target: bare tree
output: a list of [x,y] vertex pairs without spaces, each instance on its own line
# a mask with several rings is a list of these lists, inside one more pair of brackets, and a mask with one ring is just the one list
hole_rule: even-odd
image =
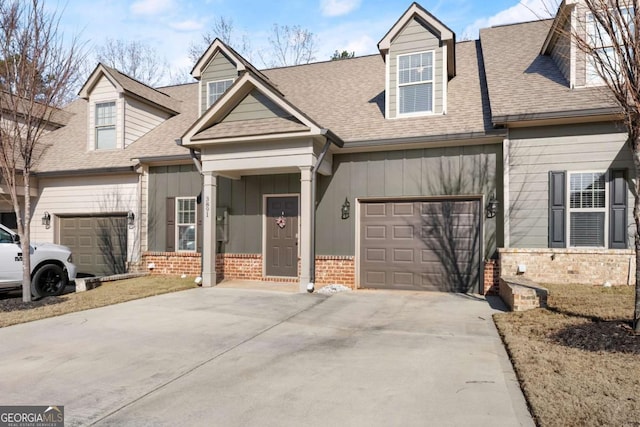
[[193,43],[189,46],[188,55],[195,64],[201,56],[212,42],[217,38],[236,50],[251,61],[252,53],[251,44],[248,35],[243,33],[238,35],[235,29],[234,24],[232,19],[223,17],[219,17],[214,20],[212,29],[202,34],[201,42]]
[[[619,108],[628,134],[628,144],[635,167],[635,180],[632,191],[635,197],[633,213],[635,227],[636,275],[635,304],[633,327],[636,332],[640,332],[640,18],[638,7],[640,2],[636,0],[584,0],[580,15],[577,25],[564,35],[572,38],[578,49],[586,54],[588,65],[592,73],[597,75]],[[567,30],[557,29],[562,32]]]
[[315,35],[309,31],[297,25],[292,26],[273,24],[271,35],[268,38],[270,48],[268,51],[259,53],[260,58],[266,67],[297,65],[311,63],[315,58],[317,48]]
[[[66,100],[69,87],[75,83],[79,63],[82,59],[81,46],[76,37],[67,44],[59,30],[59,17],[55,12],[48,13],[42,0],[14,0],[0,2],[0,168],[4,184],[7,188],[16,216],[23,257],[23,301],[31,301],[30,223],[31,219],[30,181],[32,170],[44,149],[40,138],[53,127],[53,123],[59,122],[62,111],[57,108]],[[20,196],[21,189],[25,195]]]
[[170,72],[167,60],[158,53],[155,48],[139,40],[127,41],[127,40],[107,38],[104,43],[96,48],[96,59],[108,66],[116,69],[127,75],[144,83],[150,86],[155,86],[166,79]]

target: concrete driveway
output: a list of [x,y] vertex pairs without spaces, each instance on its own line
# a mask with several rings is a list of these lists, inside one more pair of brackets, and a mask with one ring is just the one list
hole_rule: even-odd
[[66,425],[349,426],[504,426],[533,425],[512,369],[492,321],[493,310],[484,299],[460,295],[432,293],[360,291],[329,296],[234,289],[200,288],[0,329],[0,404],[65,405]]

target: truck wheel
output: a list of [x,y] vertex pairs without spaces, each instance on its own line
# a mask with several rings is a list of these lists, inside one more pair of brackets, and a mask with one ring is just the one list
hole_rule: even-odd
[[39,298],[50,296],[56,296],[61,295],[68,283],[68,279],[62,268],[60,266],[53,264],[46,264],[38,269],[33,276],[31,282],[31,292],[34,297]]

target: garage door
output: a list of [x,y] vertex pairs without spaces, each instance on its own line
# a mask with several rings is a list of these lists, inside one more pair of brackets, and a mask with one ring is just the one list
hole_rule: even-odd
[[85,217],[63,217],[59,219],[60,231],[60,243],[69,247],[72,251],[74,261],[80,274],[100,276],[118,274],[126,272],[127,238],[127,220],[125,216],[87,216]]
[[429,290],[460,292],[478,292],[480,279],[481,217],[480,199],[464,200],[443,200],[368,201],[361,204],[360,215],[360,287],[388,289]]

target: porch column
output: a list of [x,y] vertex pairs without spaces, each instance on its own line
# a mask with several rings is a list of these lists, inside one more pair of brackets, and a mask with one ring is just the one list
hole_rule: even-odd
[[216,225],[217,189],[217,176],[212,172],[203,172],[204,177],[203,196],[202,202],[204,203],[203,210],[204,217],[203,219],[202,272],[202,287],[210,287],[216,285],[216,250],[217,246]]
[[311,167],[300,167],[301,174],[300,219],[300,225],[299,248],[301,261],[300,266],[299,292],[306,292],[311,280],[311,271],[312,265],[311,258],[313,241],[312,218],[313,212],[312,189],[312,174]]

